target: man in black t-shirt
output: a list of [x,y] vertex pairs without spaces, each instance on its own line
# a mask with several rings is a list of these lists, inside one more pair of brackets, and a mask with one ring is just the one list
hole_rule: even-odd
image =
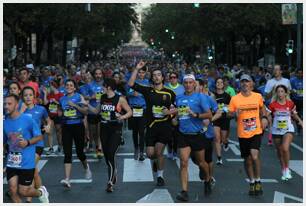
[[147,119],[146,134],[146,151],[147,155],[153,162],[153,169],[157,174],[157,186],[164,186],[163,172],[164,162],[163,153],[165,146],[171,137],[171,114],[175,114],[175,111],[170,109],[174,107],[175,97],[175,93],[171,90],[164,87],[163,84],[164,77],[162,73],[161,69],[154,69],[151,73],[151,79],[154,85],[151,87],[140,85],[135,82],[137,76],[138,70],[145,66],[146,62],[140,61],[133,72],[128,83],[131,88],[140,93],[142,93],[145,99],[147,107],[146,114]]

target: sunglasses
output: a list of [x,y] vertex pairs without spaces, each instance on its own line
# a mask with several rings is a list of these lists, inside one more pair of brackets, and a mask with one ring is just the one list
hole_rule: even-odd
[[176,79],[178,77],[174,76],[170,76],[170,79]]

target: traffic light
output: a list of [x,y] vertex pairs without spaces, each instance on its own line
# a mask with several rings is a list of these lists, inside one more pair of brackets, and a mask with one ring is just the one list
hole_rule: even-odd
[[287,56],[293,53],[294,49],[294,40],[288,40],[288,43],[286,45],[286,54]]

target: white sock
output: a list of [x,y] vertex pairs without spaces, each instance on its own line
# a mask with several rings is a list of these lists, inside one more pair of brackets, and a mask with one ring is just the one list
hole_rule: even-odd
[[163,170],[157,170],[157,177],[163,177]]
[[260,182],[261,179],[260,178],[256,178],[255,180],[256,182]]
[[255,180],[254,179],[250,179],[250,183],[255,183]]

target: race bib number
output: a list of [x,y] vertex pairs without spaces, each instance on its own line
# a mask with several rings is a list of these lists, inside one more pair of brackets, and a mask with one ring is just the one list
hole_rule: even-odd
[[157,106],[153,105],[152,109],[153,117],[158,118],[163,118],[165,116],[162,111],[163,107],[159,106]]
[[52,113],[57,113],[58,109],[58,108],[57,104],[54,104],[50,103],[49,106],[49,112]]
[[219,102],[218,107],[219,110],[223,110],[224,104],[225,103],[220,103]]
[[256,123],[256,119],[255,117],[253,118],[243,119],[242,122],[243,120],[243,125],[244,131],[249,131],[247,132],[252,131],[253,131],[257,128]]
[[7,165],[9,167],[15,168],[19,168],[21,167],[22,157],[21,152],[15,153],[10,152],[8,156]]
[[178,112],[179,120],[183,120],[190,119],[189,111],[188,113],[189,107],[187,106],[182,106],[178,108]]
[[105,111],[100,113],[102,118],[102,119],[107,121],[111,120],[111,115],[110,111]]
[[287,120],[278,120],[277,123],[277,129],[282,130],[287,130],[288,128],[288,124]]
[[71,109],[73,108],[64,110],[64,116],[69,118],[73,118],[77,116],[77,112],[76,109]]
[[143,108],[133,108],[133,117],[142,117],[143,115]]
[[97,92],[96,95],[96,101],[99,102],[100,102],[101,97],[103,93],[101,92]]

